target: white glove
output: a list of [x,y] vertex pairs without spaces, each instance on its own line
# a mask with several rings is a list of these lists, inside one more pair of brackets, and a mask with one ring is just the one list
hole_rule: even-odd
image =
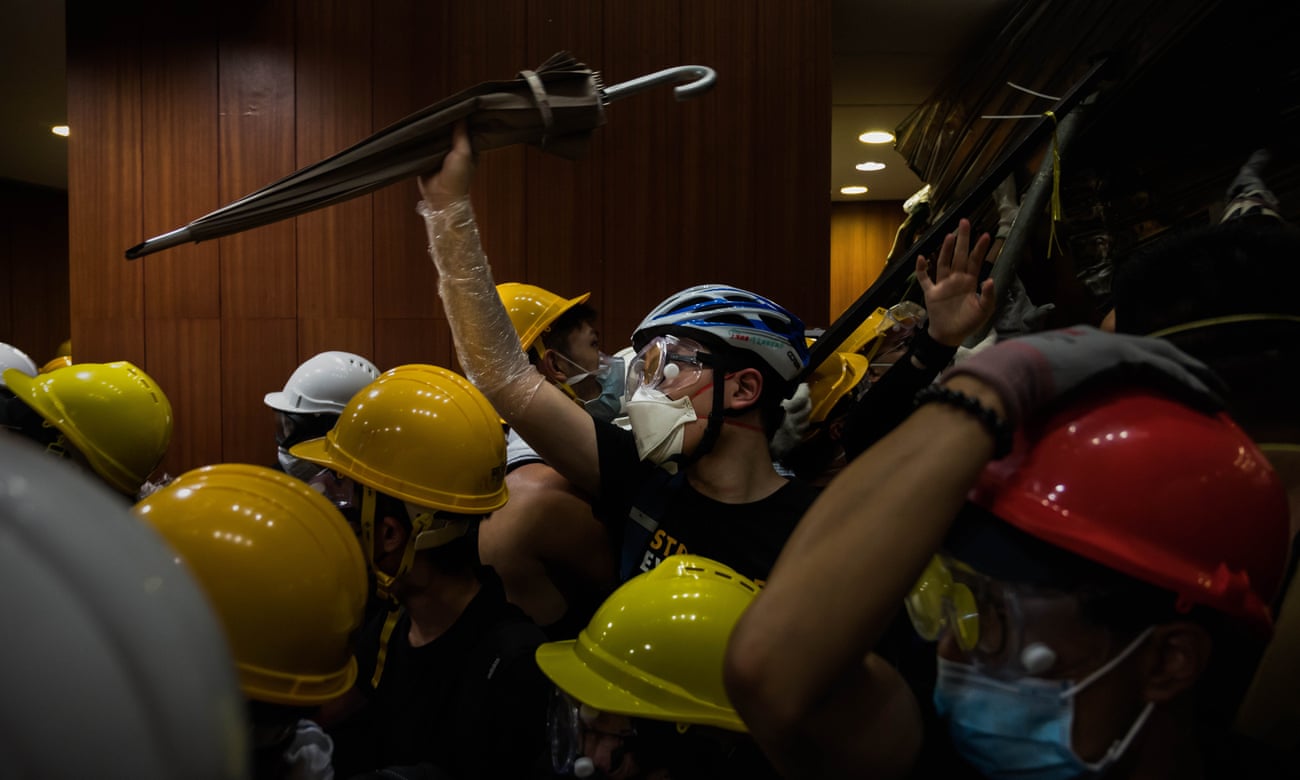
[[812,407],[809,385],[805,382],[800,384],[791,398],[782,401],[781,405],[785,412],[782,423],[770,442],[771,451],[774,458],[779,459],[793,450],[802,440],[809,426]]

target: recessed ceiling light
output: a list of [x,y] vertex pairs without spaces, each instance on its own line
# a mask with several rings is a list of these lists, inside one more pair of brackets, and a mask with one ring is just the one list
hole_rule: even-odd
[[887,167],[884,163],[873,161],[867,161],[855,165],[856,170],[867,172],[883,170]]
[[864,133],[859,136],[859,141],[870,144],[879,144],[894,143],[895,137],[892,133],[885,131],[870,131]]
[[51,132],[56,135],[64,137],[69,136],[70,130],[68,125],[57,125],[52,127],[51,128]]
[[868,188],[864,186],[845,186],[840,189],[841,194],[848,195],[858,195],[868,193]]

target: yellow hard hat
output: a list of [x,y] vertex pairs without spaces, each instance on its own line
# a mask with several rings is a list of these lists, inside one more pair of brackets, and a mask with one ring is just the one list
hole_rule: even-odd
[[40,368],[39,373],[43,374],[48,373],[60,368],[64,368],[72,365],[72,361],[70,355],[60,355],[51,359]]
[[526,351],[532,349],[545,331],[568,310],[587,301],[591,293],[585,293],[572,299],[567,299],[543,288],[528,284],[511,282],[497,285],[497,290],[519,337],[522,348]]
[[834,407],[844,396],[854,390],[867,375],[868,361],[866,357],[856,352],[837,352],[828,357],[812,374],[808,379],[811,409],[809,419],[810,424],[823,422]]
[[325,498],[301,481],[263,466],[224,464],[191,470],[135,505],[134,512],[155,529],[176,552],[204,590],[224,626],[245,696],[255,700],[295,706],[315,705],[332,699],[350,690],[358,671],[351,649],[352,634],[360,628],[369,584],[360,546],[343,516]]
[[166,396],[154,380],[139,368],[125,361],[104,364],[80,363],[30,377],[11,369],[4,376],[8,388],[63,434],[86,458],[97,473],[119,491],[133,497],[165,454],[173,429],[172,409]]
[[677,723],[709,725],[742,732],[748,731],[724,692],[723,672],[726,644],[735,625],[758,591],[756,584],[724,565],[698,555],[674,555],[652,570],[627,581],[608,597],[576,640],[542,644],[535,653],[539,668],[562,690],[576,700],[600,711]]
[[324,437],[303,442],[291,448],[292,455],[332,469],[361,484],[422,507],[465,514],[488,513],[505,505],[505,440],[499,416],[484,396],[466,378],[441,367],[415,364],[390,369],[351,398],[332,430]]

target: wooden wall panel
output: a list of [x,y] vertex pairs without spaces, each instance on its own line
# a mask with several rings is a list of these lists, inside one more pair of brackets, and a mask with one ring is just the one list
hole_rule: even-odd
[[69,138],[69,283],[72,306],[72,338],[80,360],[98,362],[136,356],[143,366],[143,334],[138,325],[144,319],[142,263],[124,261],[124,250],[144,239],[141,200],[141,36],[139,3],[102,4],[76,1],[67,7],[68,117],[70,126],[77,128]]
[[816,324],[828,320],[829,0],[779,5],[755,0],[656,0],[637,4],[608,0],[488,0],[466,3],[239,0],[197,11],[145,14],[139,1],[105,7],[78,0],[68,6],[70,122],[86,130],[70,138],[70,212],[73,339],[93,359],[127,358],[166,375],[166,391],[185,402],[185,430],[167,464],[177,472],[214,457],[268,463],[274,449],[261,395],[280,386],[300,361],[324,349],[344,349],[367,355],[383,368],[412,361],[455,365],[411,180],[324,211],[129,264],[121,251],[156,231],[167,230],[338,151],[414,110],[480,81],[511,77],[561,49],[569,50],[613,84],[674,65],[697,63],[717,68],[720,85],[701,100],[678,104],[667,85],[611,105],[583,160],[569,162],[520,146],[482,155],[473,197],[496,279],[532,282],[569,294],[591,290],[611,350],[621,345],[645,312],[670,292],[701,281],[726,281],[769,294]]
[[[527,62],[526,3],[522,0],[481,0],[473,3],[449,3],[447,29],[457,31],[447,39],[452,58],[447,63],[446,91],[448,95],[482,81],[513,78],[521,69],[537,67],[541,62]],[[523,280],[530,248],[525,242],[524,147],[513,146],[491,151],[479,157],[472,196],[476,214],[483,229],[483,245],[498,281]]]
[[[768,206],[769,193],[755,190],[755,126],[767,120],[761,107],[754,104],[758,73],[757,30],[758,14],[755,1],[707,0],[682,4],[683,64],[702,64],[713,68],[719,73],[716,88],[704,99],[694,99],[674,105],[671,109],[678,116],[688,143],[683,143],[681,208],[680,221],[686,265],[681,274],[687,279],[702,282],[722,282],[752,289],[787,304],[781,289],[763,288],[754,273],[757,264],[755,220]],[[708,269],[708,277],[696,276],[690,269],[693,265]]]
[[382,371],[401,365],[413,363],[433,364],[455,370],[459,370],[455,357],[450,330],[443,319],[421,318],[376,318],[374,323],[376,348],[373,361]]
[[[445,364],[450,357],[450,342],[437,291],[437,273],[427,253],[424,225],[414,208],[420,196],[413,178],[384,188],[372,194],[375,322],[373,354],[366,355],[384,370],[397,364],[393,361]],[[447,46],[446,5],[404,0],[389,0],[374,5],[373,125],[380,129],[445,96],[446,63],[450,55]],[[443,335],[431,340],[429,334],[437,330]]]
[[[297,111],[296,115],[297,167],[310,165],[361,140],[371,133],[371,17],[367,5],[343,0],[298,4],[296,64]],[[363,197],[297,217],[299,317],[320,320],[336,317],[368,322],[373,318],[373,283],[371,197]],[[374,336],[366,334],[357,345],[326,344],[323,349],[345,349],[371,355]],[[306,334],[300,333],[300,358],[306,358],[322,347],[307,344]],[[329,330],[316,328],[317,336]]]
[[[613,320],[605,336],[611,347],[626,343],[642,316],[669,292],[708,278],[708,268],[684,258],[679,227],[682,181],[689,174],[682,170],[682,117],[669,89],[661,87],[609,105],[601,163],[605,184],[600,210],[605,229],[603,253],[609,264],[601,296],[607,320]],[[672,0],[653,0],[642,3],[607,2],[604,6],[604,62],[600,69],[606,84],[611,85],[681,63],[679,18],[683,4]]]
[[[602,331],[608,334],[608,314],[598,285],[604,272],[620,273],[619,263],[609,261],[604,254],[604,226],[600,216],[604,199],[603,130],[595,130],[583,158],[572,162],[533,148],[527,150],[525,164],[526,234],[527,263],[520,277],[497,276],[497,281],[527,281],[568,297],[591,291],[590,304],[600,313]],[[600,5],[582,0],[529,0],[527,13],[528,59],[534,68],[556,52],[565,51],[595,69],[605,60],[602,37],[603,11]],[[604,345],[607,352],[614,352],[619,345],[610,339]]]
[[829,309],[830,315],[827,325],[842,314],[875,280],[883,269],[897,232],[905,216],[901,202],[869,201],[865,202],[837,202],[832,205],[830,217]]
[[323,351],[334,350],[348,351],[365,356],[373,355],[374,323],[373,318],[345,317],[338,316],[326,317],[304,317],[300,316],[298,320],[298,345],[300,361]]
[[58,345],[71,334],[69,306],[67,192],[15,182],[0,181],[0,341],[25,351],[38,367],[54,356]]
[[749,163],[755,166],[753,186],[759,197],[752,212],[756,251],[750,281],[758,291],[767,291],[810,324],[826,321],[828,236],[825,230],[810,234],[805,227],[810,223],[825,226],[829,218],[830,101],[829,60],[830,13],[828,3],[761,3],[752,101],[762,119],[753,124],[754,151]]
[[[217,70],[215,14],[205,6],[177,5],[156,0],[147,8],[141,71],[142,209],[144,236],[155,236],[180,227],[220,206],[217,169],[218,125],[217,120]],[[147,318],[220,318],[220,293],[217,242],[191,243],[135,261],[144,264],[145,313]]]
[[222,382],[220,351],[221,323],[219,319],[186,318],[182,319],[146,319],[144,339],[149,346],[150,359],[146,370],[167,396],[172,407],[174,423],[172,439],[160,468],[174,476],[191,468],[222,462],[221,390]]
[[[296,170],[294,123],[295,93],[293,0],[241,0],[221,5],[219,60],[219,125],[220,204],[232,202]],[[221,301],[223,318],[295,318],[297,310],[297,275],[295,222],[288,220],[220,239],[221,263]]]
[[263,399],[266,393],[280,390],[299,363],[296,356],[297,323],[295,318],[266,319],[228,318],[221,322],[221,362],[224,367],[220,380],[221,405],[222,461],[252,463],[270,466],[276,462],[274,412],[265,405]]

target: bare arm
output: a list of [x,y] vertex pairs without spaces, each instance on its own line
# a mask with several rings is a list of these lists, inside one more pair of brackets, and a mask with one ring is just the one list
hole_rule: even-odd
[[[894,617],[902,601],[944,536],[995,446],[991,436],[976,418],[956,408],[929,404],[916,412],[849,465],[815,501],[784,547],[767,584],[732,634],[726,666],[728,689],[734,704],[769,757],[791,777],[902,776],[913,766],[923,735],[919,706],[897,671],[871,653]],[[978,273],[990,241],[986,234],[970,245],[970,222],[961,220],[957,231],[945,238],[932,283],[925,258],[918,258],[917,276],[941,323],[958,332],[985,319],[992,310],[992,282],[978,283]],[[978,378],[959,376],[949,383],[1005,417],[1000,398]],[[791,641],[791,637],[816,637],[816,641]]]
[[[734,704],[769,757],[791,777],[900,776],[909,770],[921,743],[920,713],[903,680],[885,662],[870,654],[945,533],[994,448],[992,437],[975,418],[958,409],[932,404],[922,408],[843,471],[814,503],[784,548],[768,582],[733,632],[727,658],[727,685]],[[975,396],[1001,414],[999,398],[976,379],[958,376],[949,386]],[[790,637],[815,637],[817,641],[791,641]]]
[[455,130],[454,142],[440,172],[418,180],[423,200],[418,208],[426,223],[430,253],[439,272],[439,290],[460,361],[467,377],[481,390],[505,420],[523,436],[546,461],[582,490],[595,494],[599,485],[599,466],[593,418],[540,375],[527,360],[508,315],[497,294],[488,261],[483,252],[468,195],[475,162],[463,122]]

